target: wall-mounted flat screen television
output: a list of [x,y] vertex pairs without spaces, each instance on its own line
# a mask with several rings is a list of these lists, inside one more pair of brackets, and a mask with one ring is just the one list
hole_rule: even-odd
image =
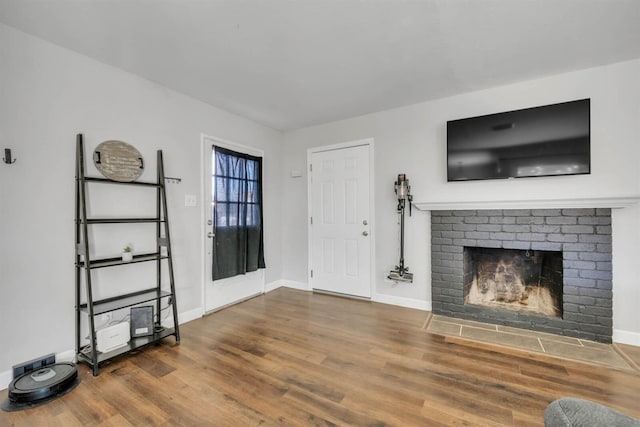
[[590,98],[574,101],[456,120],[447,121],[447,181],[459,181],[585,174],[590,174]]

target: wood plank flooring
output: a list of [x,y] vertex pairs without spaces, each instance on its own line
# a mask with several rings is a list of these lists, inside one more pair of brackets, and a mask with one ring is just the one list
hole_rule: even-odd
[[[548,403],[559,397],[574,396],[593,400],[640,418],[640,375],[514,350],[430,334],[422,329],[428,312],[282,288],[181,326],[182,342],[175,346],[172,339],[131,356],[118,359],[103,367],[98,377],[93,377],[86,365],[78,365],[83,382],[71,393],[40,407],[14,413],[0,412],[0,426],[129,426],[152,425],[175,426],[245,426],[262,425],[307,426],[356,425],[360,426],[543,425],[543,412]],[[7,390],[0,392],[0,399],[6,398]]]

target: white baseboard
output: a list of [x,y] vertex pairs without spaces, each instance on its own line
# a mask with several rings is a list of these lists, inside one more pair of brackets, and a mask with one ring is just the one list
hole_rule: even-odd
[[635,346],[640,346],[640,333],[636,332],[627,331],[614,329],[613,332],[613,341],[617,343],[627,344]]
[[278,280],[265,285],[265,293],[266,293],[281,287],[286,287],[301,290],[308,291],[310,290],[307,283],[287,280]]
[[375,294],[372,300],[376,302],[410,308],[426,311],[431,311],[432,307],[431,305],[431,301],[428,301],[410,298],[394,296],[382,294]]
[[6,389],[12,380],[12,370],[9,370],[4,372],[0,372],[0,391]]

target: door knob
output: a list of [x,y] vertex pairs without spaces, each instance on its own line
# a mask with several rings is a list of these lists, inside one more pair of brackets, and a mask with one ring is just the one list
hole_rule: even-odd
[[364,236],[368,236],[369,233],[367,231],[363,231],[362,234]]
[[207,235],[208,238],[213,238],[215,237],[215,233],[211,232],[208,232]]
[[363,225],[368,225],[368,224],[367,220],[363,220]]

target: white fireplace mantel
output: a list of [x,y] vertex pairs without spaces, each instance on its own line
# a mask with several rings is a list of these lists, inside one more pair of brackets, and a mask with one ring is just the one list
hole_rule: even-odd
[[495,200],[473,201],[417,201],[412,203],[417,209],[426,211],[439,210],[469,210],[492,209],[546,209],[581,208],[622,208],[634,206],[640,201],[640,197],[634,196],[627,196],[623,197],[601,197],[579,198],[546,199],[530,200]]

